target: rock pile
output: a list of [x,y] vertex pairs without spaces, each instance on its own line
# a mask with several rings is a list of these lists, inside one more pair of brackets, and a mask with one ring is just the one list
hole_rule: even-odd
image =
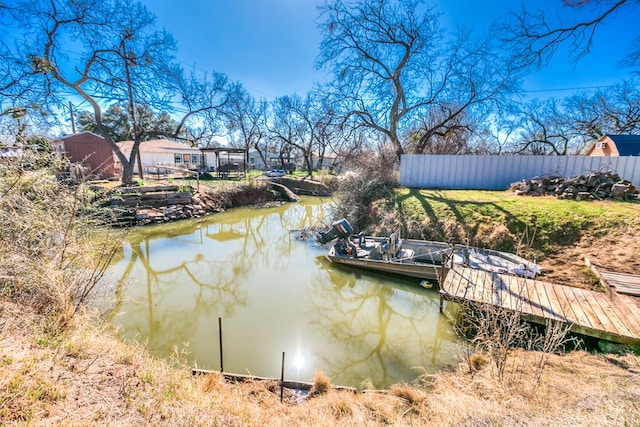
[[638,198],[639,191],[630,181],[621,179],[618,174],[610,172],[592,172],[586,175],[580,175],[570,178],[556,176],[540,177],[519,181],[511,184],[509,189],[518,195],[529,195],[533,196],[552,195],[562,199],[589,200],[596,200],[613,199],[624,200]]

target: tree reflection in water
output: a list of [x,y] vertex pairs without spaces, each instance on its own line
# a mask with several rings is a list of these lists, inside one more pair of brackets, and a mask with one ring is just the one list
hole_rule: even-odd
[[237,209],[205,218],[142,228],[131,233],[122,257],[114,263],[112,272],[125,284],[117,287],[114,323],[125,337],[138,337],[155,354],[162,357],[170,355],[173,347],[189,341],[190,361],[204,368],[218,368],[219,350],[217,341],[218,317],[223,317],[225,371],[279,377],[281,352],[285,351],[292,367],[287,367],[287,379],[311,380],[316,369],[322,370],[337,384],[358,386],[366,378],[379,388],[401,381],[410,381],[421,373],[415,366],[431,370],[453,362],[455,340],[446,335],[450,329],[439,313],[437,292],[416,287],[416,282],[396,278],[372,276],[334,268],[323,256],[326,250],[310,241],[297,240],[290,231],[322,224],[332,205],[316,198],[306,198],[300,203],[262,209]]
[[318,274],[316,284],[318,292],[310,302],[314,311],[340,313],[329,316],[316,316],[314,323],[318,334],[326,334],[328,339],[345,347],[344,354],[340,361],[324,354],[323,362],[334,379],[351,383],[364,381],[375,387],[387,387],[401,379],[409,381],[425,372],[432,372],[443,367],[456,364],[458,345],[450,325],[439,311],[438,290],[420,288],[418,280],[366,272],[334,266],[325,258],[318,258],[316,262],[322,274]]
[[212,342],[217,333],[217,317],[233,318],[239,310],[251,304],[248,289],[254,270],[267,266],[278,271],[286,271],[291,253],[299,243],[292,239],[287,230],[308,227],[325,217],[328,205],[316,198],[303,204],[264,209],[239,209],[198,220],[189,220],[141,228],[130,234],[127,245],[123,248],[123,255],[112,268],[117,278],[115,314],[114,322],[126,338],[135,337],[145,341],[150,351],[161,356],[170,355],[173,346],[181,346],[188,342]]

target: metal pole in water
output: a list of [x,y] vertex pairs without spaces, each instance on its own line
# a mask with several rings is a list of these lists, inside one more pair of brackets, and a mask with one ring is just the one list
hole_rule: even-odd
[[221,317],[218,318],[219,334],[219,341],[220,361],[220,373],[224,372],[223,367],[223,354],[222,333],[222,322]]
[[284,378],[285,356],[285,352],[282,352],[282,361],[281,372],[280,391],[280,397],[281,403],[283,400]]

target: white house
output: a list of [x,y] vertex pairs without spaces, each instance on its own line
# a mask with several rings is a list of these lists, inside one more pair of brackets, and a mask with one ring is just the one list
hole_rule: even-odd
[[[202,166],[204,161],[204,156],[198,148],[194,148],[184,144],[164,139],[140,142],[139,153],[143,169],[149,167],[155,167],[159,165],[188,168],[193,169]],[[124,141],[117,143],[121,151],[129,158],[134,141]],[[118,159],[115,155],[116,170],[122,172],[122,167]],[[137,161],[134,167],[134,173],[137,173]]]
[[322,159],[322,168],[332,168],[337,161],[337,155],[332,152],[325,152],[323,156],[320,156],[320,152],[314,151],[312,154],[312,162],[314,169],[317,169],[319,165],[320,159]]
[[251,169],[264,170],[268,169],[267,168],[260,155],[256,149],[250,149],[248,152],[248,164]]

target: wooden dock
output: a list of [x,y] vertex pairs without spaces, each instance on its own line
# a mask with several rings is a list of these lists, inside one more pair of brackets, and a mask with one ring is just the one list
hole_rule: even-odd
[[537,323],[545,324],[547,320],[560,321],[570,325],[573,332],[623,344],[640,345],[640,298],[610,292],[606,293],[593,291],[514,276],[483,271],[466,267],[454,266],[440,282],[440,301],[450,301],[459,303],[470,302],[492,305],[519,312],[524,319]]
[[589,259],[585,257],[585,263],[599,279],[604,286],[613,294],[623,294],[640,297],[640,275],[634,275],[609,271],[595,264]]

